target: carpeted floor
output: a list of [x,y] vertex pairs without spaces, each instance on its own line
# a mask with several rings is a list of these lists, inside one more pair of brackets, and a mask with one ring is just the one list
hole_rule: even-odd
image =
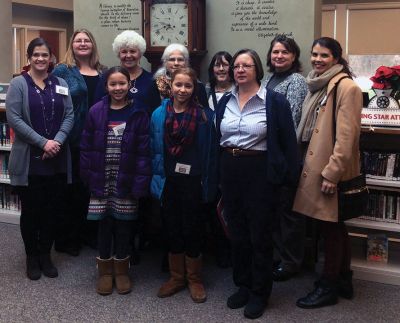
[[[156,293],[160,285],[169,275],[160,272],[160,252],[148,250],[142,253],[142,260],[140,264],[131,268],[134,285],[132,293],[125,295],[118,295],[115,291],[112,295],[104,297],[95,293],[96,272],[95,263],[96,251],[85,248],[79,257],[75,257],[54,253],[54,259],[59,271],[59,277],[54,279],[43,277],[37,281],[30,281],[25,274],[25,256],[18,226],[0,223],[0,322],[208,322],[237,322],[248,321],[243,318],[242,309],[231,310],[225,306],[226,299],[235,289],[232,282],[230,269],[223,270],[216,267],[211,257],[206,258],[204,272],[204,280],[208,296],[207,302],[202,304],[193,303],[187,290],[166,299],[157,298]],[[296,299],[303,296],[312,286],[315,275],[311,273],[305,273],[288,282],[275,284],[266,313],[257,322],[400,322],[400,287],[355,280],[356,297],[351,301],[341,299],[338,305],[321,309],[309,310],[298,309],[295,305]]]

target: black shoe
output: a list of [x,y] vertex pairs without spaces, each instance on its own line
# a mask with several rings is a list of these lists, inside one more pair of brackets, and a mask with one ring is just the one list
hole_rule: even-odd
[[50,254],[43,254],[41,255],[40,256],[40,266],[42,271],[44,275],[50,278],[54,278],[58,276],[58,272],[56,267],[53,264],[51,259]]
[[267,301],[265,297],[264,296],[256,295],[252,293],[250,296],[249,300],[244,310],[244,315],[245,317],[250,319],[254,319],[258,318],[263,315],[267,305]]
[[26,273],[28,278],[32,280],[36,280],[40,279],[41,275],[41,272],[39,258],[38,256],[27,256],[26,261]]
[[307,309],[316,308],[337,304],[338,298],[337,290],[333,283],[331,283],[325,280],[319,280],[315,285],[315,289],[306,296],[297,300],[296,305],[299,307]]
[[272,277],[274,281],[286,281],[290,279],[297,274],[296,272],[292,272],[285,270],[281,265],[273,269],[272,273]]
[[244,306],[248,303],[250,295],[249,290],[245,287],[240,287],[238,291],[231,295],[227,300],[227,306],[232,309],[236,309],[240,308]]
[[354,295],[354,291],[352,282],[353,270],[352,272],[351,270],[344,273],[341,273],[338,282],[338,295],[343,298],[348,299],[352,299]]
[[80,251],[79,248],[74,247],[70,246],[55,246],[54,250],[60,253],[65,253],[71,256],[75,256],[74,257],[78,256]]

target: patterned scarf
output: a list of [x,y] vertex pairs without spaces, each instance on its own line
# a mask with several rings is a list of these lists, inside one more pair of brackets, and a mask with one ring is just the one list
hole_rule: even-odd
[[173,106],[173,100],[172,98],[167,106],[167,114],[165,122],[165,135],[164,135],[167,151],[170,155],[175,156],[180,156],[183,152],[185,147],[189,146],[194,141],[194,137],[197,123],[199,115],[199,108],[195,105],[191,103],[183,114],[182,120],[180,122],[177,120]]
[[157,76],[156,81],[157,87],[162,98],[169,98],[172,96],[171,93],[171,81],[166,75],[162,75],[158,77]]

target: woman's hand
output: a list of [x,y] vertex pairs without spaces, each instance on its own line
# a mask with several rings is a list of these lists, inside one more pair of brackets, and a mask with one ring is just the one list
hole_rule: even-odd
[[42,159],[45,159],[55,157],[59,152],[61,148],[61,144],[58,142],[54,140],[48,140],[43,148],[44,152]]
[[324,178],[323,179],[321,187],[321,191],[325,194],[327,194],[331,195],[335,193],[337,188],[337,185],[334,183]]

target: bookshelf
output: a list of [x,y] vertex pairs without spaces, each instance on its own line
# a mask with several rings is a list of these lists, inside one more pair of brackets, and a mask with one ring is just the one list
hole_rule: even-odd
[[0,109],[0,222],[15,224],[19,224],[20,214],[20,206],[18,197],[11,191],[10,181],[8,173],[8,157],[11,150],[13,138],[13,133],[8,126],[5,115],[5,108],[3,105]]
[[[360,145],[362,153],[362,158],[370,158],[366,160],[377,165],[364,165],[367,177],[367,184],[370,190],[370,201],[368,205],[369,209],[366,216],[346,221],[352,245],[352,269],[354,273],[354,278],[388,284],[400,285],[400,212],[399,208],[400,202],[400,177],[397,175],[399,164],[393,164],[393,158],[400,158],[400,128],[374,127],[361,127]],[[367,247],[367,235],[376,233],[384,233],[388,238],[388,263],[366,261]],[[369,154],[363,154],[367,151],[374,152]],[[392,157],[392,165],[388,162]]]

